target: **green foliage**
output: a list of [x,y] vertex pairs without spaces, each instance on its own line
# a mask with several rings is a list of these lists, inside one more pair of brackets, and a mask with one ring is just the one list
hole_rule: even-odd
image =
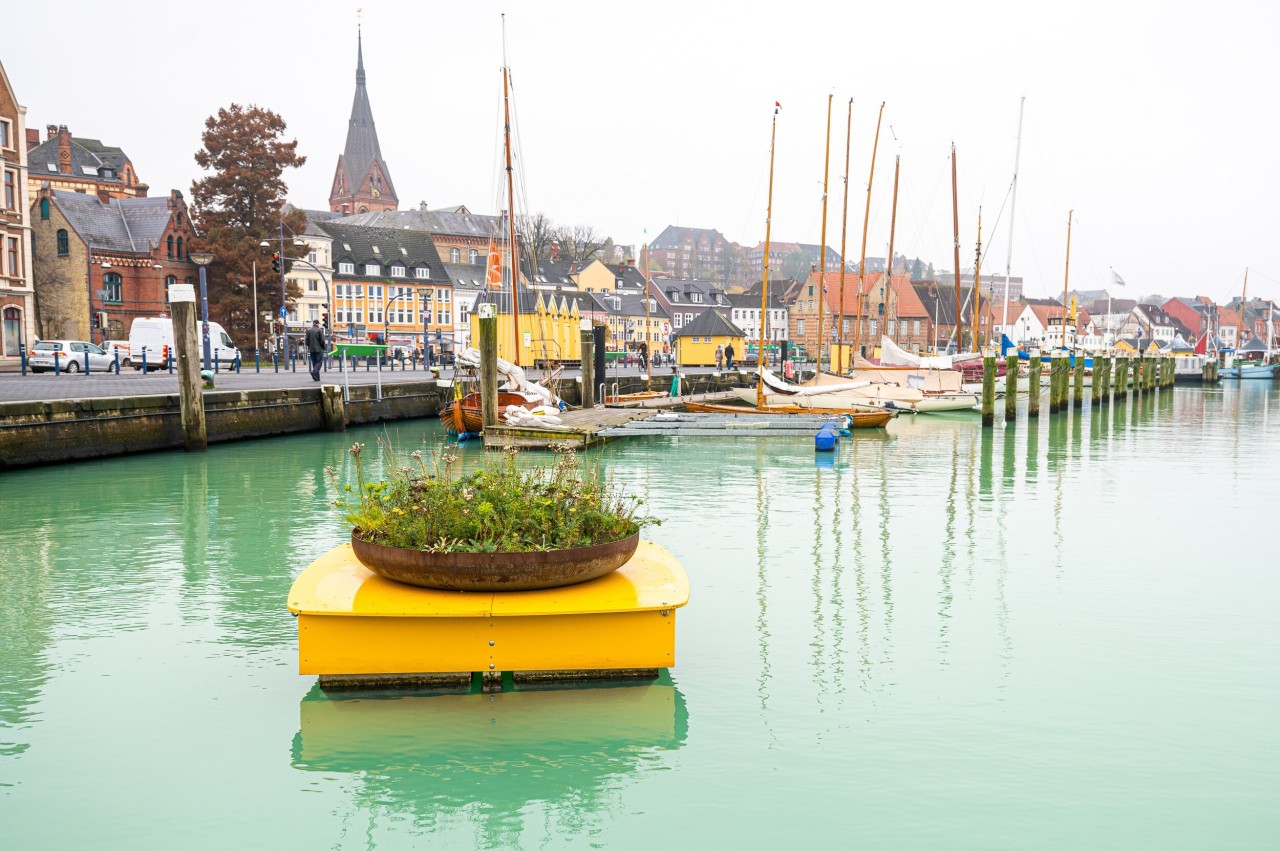
[[334,504],[366,541],[388,546],[432,552],[532,552],[581,547],[612,542],[631,536],[643,526],[661,522],[637,513],[642,500],[624,495],[595,468],[584,469],[572,451],[561,451],[551,465],[522,468],[516,464],[516,452],[487,453],[485,464],[471,473],[461,474],[459,456],[446,448],[432,452],[429,467],[422,452],[411,452],[412,466],[401,466],[389,444],[381,442],[386,467],[392,472],[382,481],[365,481],[362,463],[363,444],[354,444],[349,451],[355,461],[356,482],[339,486],[332,468],[325,469],[340,495]]

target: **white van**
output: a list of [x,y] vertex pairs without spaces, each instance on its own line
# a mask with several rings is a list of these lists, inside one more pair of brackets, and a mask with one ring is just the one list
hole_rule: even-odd
[[[139,317],[132,322],[129,339],[129,361],[127,365],[122,359],[122,366],[129,365],[140,370],[143,364],[143,347],[145,347],[148,369],[167,369],[167,360],[173,351],[174,342],[172,320],[168,317]],[[214,358],[222,369],[233,370],[240,357],[240,352],[224,329],[218,322],[209,321],[211,368]],[[197,344],[202,346],[199,325],[197,320]]]

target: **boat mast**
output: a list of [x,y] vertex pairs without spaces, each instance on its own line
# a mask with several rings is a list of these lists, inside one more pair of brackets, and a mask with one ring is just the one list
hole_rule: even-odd
[[651,390],[652,378],[652,359],[653,355],[652,348],[649,344],[653,335],[651,333],[649,260],[649,245],[646,239],[645,248],[645,272],[644,276],[645,284],[644,290],[645,318],[645,355],[647,378],[646,388]]
[[511,129],[509,103],[508,69],[504,64],[503,71],[504,140],[508,195],[508,228],[509,246],[508,251],[511,274],[511,293],[514,339],[513,364],[520,366],[521,342],[519,323],[518,286],[519,273],[514,216],[513,169],[511,151]]
[[851,139],[851,116],[853,99],[849,98],[846,138],[846,156],[844,172],[844,188],[840,258],[841,262],[840,275],[840,290],[838,314],[837,338],[839,342],[839,364],[835,370],[840,374],[844,374],[846,361],[847,345],[844,329],[845,284],[847,264],[846,248],[847,244],[847,223],[849,174]]
[[956,168],[956,148],[953,141],[951,153],[953,203],[953,226],[954,276],[954,288],[956,315],[956,349],[957,353],[961,350],[963,343],[963,313],[959,275],[960,262],[959,257],[960,244],[959,235],[958,206]]
[[859,273],[859,287],[857,297],[857,317],[855,321],[855,340],[854,363],[861,350],[862,311],[865,286],[865,275],[866,249],[872,186],[879,135],[885,102],[881,102],[874,139],[864,216],[864,223]]
[[[829,179],[829,167],[831,110],[833,95],[829,93],[828,100],[826,141],[824,157],[824,175],[822,205],[821,243],[819,247],[819,292],[817,322],[818,337],[817,358],[817,370],[821,372],[822,352],[825,335],[823,324],[823,309],[826,295],[825,278],[825,261],[828,189]],[[760,356],[763,357],[763,349]]]
[[972,336],[972,351],[978,352],[979,307],[980,303],[980,281],[982,249],[982,233],[981,229],[982,213],[981,205],[978,209],[977,242],[975,253],[975,271],[973,295],[973,314],[971,327],[973,331]]
[[774,168],[774,152],[776,137],[776,119],[780,108],[776,102],[772,121],[770,151],[770,160],[766,224],[766,233],[762,271],[761,311],[759,330],[759,348],[756,405],[758,410],[764,410],[764,366],[765,320],[767,313],[768,283],[770,252],[772,195]]
[[1016,211],[1016,201],[1023,117],[1025,105],[1025,95],[1020,100],[1020,106],[1017,141],[1015,155],[1015,166],[1012,183],[1011,212],[1007,253],[1002,320],[1002,333],[1009,335],[1008,322],[1008,306],[1013,242],[1014,218]]
[[[886,273],[888,281],[887,285],[886,296],[892,291],[892,281],[896,220],[896,209],[898,197],[898,193],[900,162],[900,155],[896,155],[895,160],[895,169],[893,198],[891,210],[891,223],[888,265]],[[899,327],[900,321],[895,307],[895,329]],[[898,335],[895,330],[895,337]]]
[[1064,270],[1063,311],[1061,330],[1061,349],[1067,349],[1066,334],[1066,328],[1068,305],[1068,292],[1069,266],[1071,235],[1071,228],[1073,212],[1069,210],[1066,251],[1066,260]]
[[1245,309],[1247,290],[1248,273],[1249,269],[1246,266],[1244,276],[1244,282],[1243,286],[1239,312],[1240,318],[1240,323],[1237,335],[1236,352],[1236,360],[1239,361],[1239,352],[1244,343],[1245,325],[1246,327]]

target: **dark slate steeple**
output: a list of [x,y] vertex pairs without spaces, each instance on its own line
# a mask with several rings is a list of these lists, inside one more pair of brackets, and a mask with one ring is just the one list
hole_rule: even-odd
[[358,30],[356,86],[344,151],[339,159],[330,199],[330,210],[352,213],[397,209],[398,201],[387,165],[382,156],[366,85],[366,74],[363,62],[362,32]]

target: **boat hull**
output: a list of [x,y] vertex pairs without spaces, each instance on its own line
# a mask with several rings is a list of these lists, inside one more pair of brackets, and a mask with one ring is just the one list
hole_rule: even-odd
[[[480,392],[467,393],[461,400],[454,399],[449,402],[439,415],[446,432],[451,435],[462,433],[480,433],[483,428],[483,418]],[[517,393],[500,391],[497,406],[500,413],[508,405],[526,407],[531,404],[525,397]]]
[[1276,375],[1277,365],[1270,364],[1268,365],[1256,365],[1224,367],[1219,370],[1219,377],[1223,379],[1273,379]]
[[689,401],[684,403],[685,409],[692,413],[758,413],[782,415],[801,414],[818,414],[843,415],[851,418],[851,428],[878,428],[884,426],[898,414],[893,410],[864,410],[845,408],[803,407],[796,405],[769,405],[764,410],[732,404],[702,403]]

